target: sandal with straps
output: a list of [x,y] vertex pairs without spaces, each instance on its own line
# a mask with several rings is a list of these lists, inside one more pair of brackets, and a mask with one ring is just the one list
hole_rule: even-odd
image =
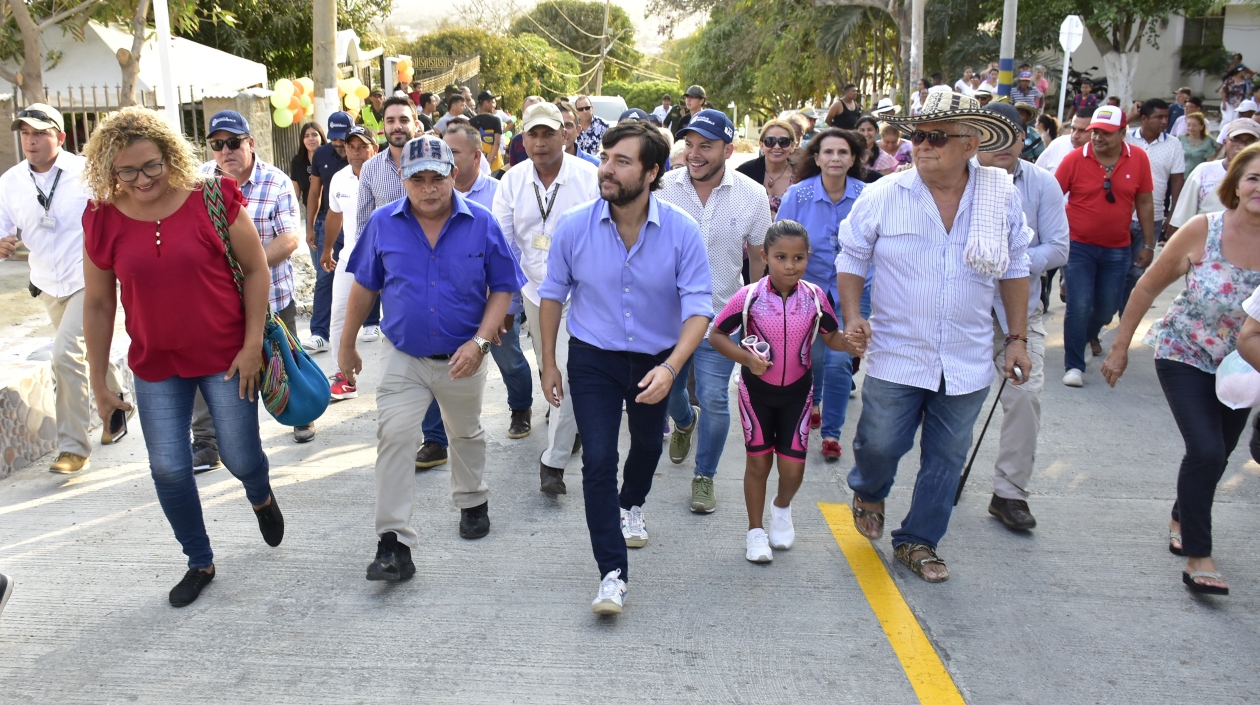
[[1182,542],[1182,537],[1180,533],[1169,531],[1169,543],[1168,548],[1171,553],[1178,556],[1183,556],[1184,552]]
[[[884,500],[878,501],[879,511],[868,510],[857,506],[857,498],[853,495],[850,505],[854,520],[855,527],[860,534],[871,540],[877,540],[882,537],[885,519],[883,511],[884,507]],[[878,528],[872,533],[868,533],[861,524],[861,520],[869,517],[878,523]]]
[[1205,571],[1198,571],[1187,573],[1183,571],[1183,583],[1195,593],[1219,595],[1229,595],[1229,588],[1200,583],[1195,579],[1204,578],[1212,580],[1222,580],[1223,576],[1219,572]]
[[[898,561],[904,565],[926,582],[933,583],[945,582],[949,577],[947,565],[936,553],[934,548],[925,544],[917,543],[906,543],[895,547],[894,554]],[[930,563],[935,563],[946,569],[946,573],[943,577],[931,578],[924,573],[924,566]],[[917,552],[926,552],[927,555],[914,559],[910,557]]]

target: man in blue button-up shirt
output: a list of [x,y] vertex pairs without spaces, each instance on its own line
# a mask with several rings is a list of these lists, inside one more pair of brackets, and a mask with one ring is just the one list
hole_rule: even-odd
[[[662,451],[660,432],[665,420],[667,396],[679,370],[699,344],[713,315],[710,271],[699,227],[687,214],[649,193],[658,188],[670,147],[659,130],[639,120],[611,127],[603,136],[599,177],[601,198],[564,213],[550,241],[546,277],[539,290],[543,367],[541,378],[544,395],[558,408],[563,394],[561,373],[556,364],[556,344],[563,303],[569,299],[569,386],[583,446],[583,487],[588,528],[602,581],[591,610],[599,614],[620,614],[628,575],[627,547],[643,547],[648,539],[641,511]],[[624,401],[631,439],[621,492],[617,491],[618,440]]]
[[451,437],[453,501],[461,509],[460,536],[477,539],[488,534],[487,489],[482,479],[486,445],[480,419],[486,371],[484,360],[506,314],[511,295],[525,280],[491,212],[469,203],[454,190],[457,171],[449,146],[438,137],[426,136],[410,140],[402,149],[401,171],[406,197],[377,209],[371,216],[346,266],[355,275],[339,356],[342,371],[352,385],[363,364],[355,346],[359,326],[380,293],[385,314],[381,324],[385,337],[377,395],[379,425],[376,470],[378,552],[366,575],[369,580],[401,580],[415,574],[409,550],[417,546],[417,534],[411,526],[415,471],[412,457],[422,438],[422,421],[427,407],[436,398]]

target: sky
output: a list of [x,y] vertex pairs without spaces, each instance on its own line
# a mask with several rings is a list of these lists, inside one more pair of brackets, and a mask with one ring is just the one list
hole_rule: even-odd
[[[436,3],[432,0],[395,0],[394,11],[389,20],[391,24],[408,26],[420,33],[432,31],[442,19],[453,16],[459,0],[449,0],[445,3]],[[614,0],[613,4],[622,7],[636,25],[636,44],[638,49],[646,53],[654,53],[659,50],[660,43],[667,38],[658,34],[659,21],[654,18],[644,18],[648,0]],[[674,34],[678,37],[687,36],[701,24],[703,18],[693,18],[681,24]],[[523,9],[537,4],[535,0],[515,0]]]

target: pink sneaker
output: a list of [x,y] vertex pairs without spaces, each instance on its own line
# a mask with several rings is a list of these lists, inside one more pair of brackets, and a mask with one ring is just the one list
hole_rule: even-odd
[[334,400],[342,400],[356,398],[358,395],[356,386],[348,383],[341,372],[337,372],[331,380],[331,398]]

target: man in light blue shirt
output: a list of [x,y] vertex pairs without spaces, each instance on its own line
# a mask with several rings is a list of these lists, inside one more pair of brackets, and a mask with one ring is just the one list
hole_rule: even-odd
[[[550,239],[546,278],[539,290],[543,366],[540,383],[551,405],[560,407],[563,377],[556,363],[556,345],[562,307],[568,299],[569,356],[567,370],[574,411],[583,445],[583,488],[588,528],[602,581],[591,610],[600,615],[621,613],[628,576],[627,547],[644,547],[648,537],[641,511],[662,451],[660,432],[666,416],[666,401],[678,371],[701,342],[713,315],[710,271],[699,227],[687,214],[649,193],[659,187],[670,146],[659,130],[642,121],[629,121],[610,128],[601,139],[600,198],[565,212]],[[631,439],[620,494],[617,489],[618,442],[624,401]]]

